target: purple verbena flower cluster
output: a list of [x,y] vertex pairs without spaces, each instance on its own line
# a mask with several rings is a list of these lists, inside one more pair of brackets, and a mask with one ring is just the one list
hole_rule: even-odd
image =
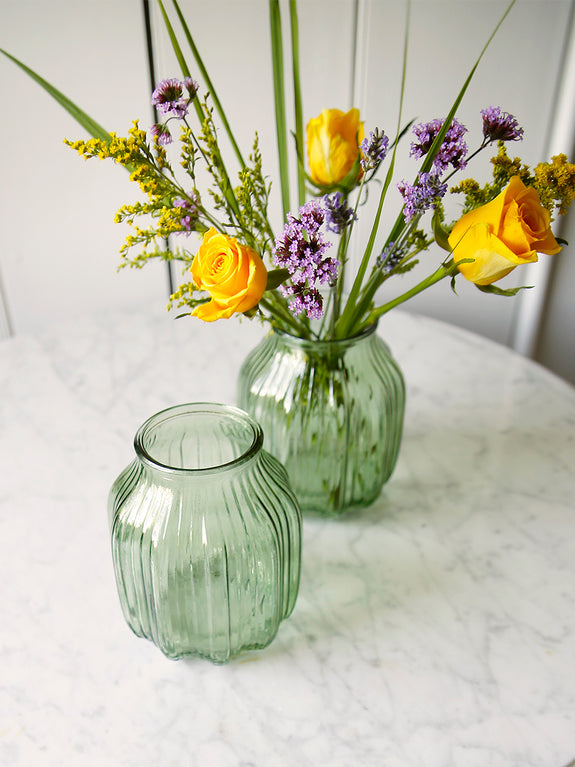
[[337,269],[339,262],[335,259],[323,256],[332,243],[324,239],[321,228],[325,221],[325,214],[318,200],[311,200],[299,209],[297,215],[288,213],[286,226],[276,240],[273,255],[275,265],[289,269],[291,284],[279,286],[283,296],[292,298],[290,309],[295,316],[305,312],[310,319],[320,319],[323,313],[323,299],[316,285],[333,282],[337,277]]
[[483,135],[485,140],[489,142],[496,141],[511,141],[522,140],[524,132],[513,115],[506,112],[502,112],[500,107],[491,106],[481,111],[483,122]]
[[160,146],[164,146],[169,145],[172,141],[172,137],[167,125],[163,124],[153,124],[150,129],[150,133],[153,139],[157,139],[157,141]]
[[184,229],[181,233],[186,234],[188,237],[199,217],[199,208],[195,196],[191,194],[191,199],[177,198],[173,199],[173,207],[181,209],[181,217],[180,222]]
[[304,313],[311,319],[320,319],[323,315],[323,298],[317,289],[306,287],[307,286],[292,284],[294,285],[282,286],[280,288],[284,296],[292,298],[289,307],[291,312],[296,316]]
[[395,242],[390,242],[383,250],[376,260],[376,267],[387,273],[391,272],[403,258],[406,254],[405,246],[397,246]]
[[382,130],[375,128],[375,130],[370,132],[369,137],[364,138],[360,145],[362,155],[361,166],[364,172],[377,168],[384,159],[387,153],[389,144],[389,139]]
[[325,195],[322,199],[327,230],[339,235],[349,224],[358,219],[352,208],[347,206],[345,198],[341,192],[337,192],[332,195]]
[[[462,139],[468,129],[456,120],[453,120],[433,161],[433,167],[438,174],[443,173],[450,165],[456,170],[464,168],[466,164],[465,160],[468,150],[467,143]],[[417,140],[411,144],[410,156],[418,158],[426,155],[444,124],[444,120],[436,119],[429,122],[416,125],[413,130]]]
[[404,205],[403,212],[406,223],[410,221],[413,217],[432,207],[437,200],[444,196],[447,191],[447,184],[441,181],[438,175],[433,173],[419,173],[416,183],[413,185],[403,181],[398,184],[398,188],[404,199]]
[[[404,181],[397,185],[404,199],[403,215],[406,223],[434,205],[447,192],[447,185],[441,181],[441,175],[451,166],[455,171],[465,168],[468,149],[463,137],[467,131],[466,127],[454,119],[446,133],[432,164],[432,171],[428,173],[420,173],[414,185]],[[483,134],[484,140],[480,150],[492,141],[522,140],[523,132],[515,117],[497,107],[491,106],[481,111],[483,122]],[[418,158],[425,156],[430,150],[435,140],[444,126],[445,120],[437,119],[416,125],[413,130],[416,140],[411,143],[410,156]],[[384,256],[383,252],[380,257],[381,264]]]
[[195,97],[199,87],[198,83],[190,77],[186,77],[183,81],[173,78],[161,81],[153,92],[151,104],[157,108],[160,113],[165,115],[170,113],[179,118],[183,118],[187,115],[189,106]]

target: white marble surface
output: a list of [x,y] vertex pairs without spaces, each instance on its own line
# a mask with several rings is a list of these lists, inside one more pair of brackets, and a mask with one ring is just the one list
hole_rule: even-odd
[[509,351],[451,327],[401,313],[390,314],[379,326],[404,370],[409,389],[405,433],[398,469],[374,507],[340,521],[305,520],[302,589],[294,612],[270,647],[219,668],[201,660],[170,662],[151,643],[134,637],[123,622],[113,580],[105,507],[109,484],[132,457],[132,434],[145,418],[167,405],[196,400],[234,401],[238,365],[262,331],[250,324],[218,323],[212,326],[153,314],[117,314],[47,329],[35,337],[22,336],[0,343],[0,582],[2,586],[0,632],[0,765],[9,767],[421,767],[565,767],[575,755],[575,390]]

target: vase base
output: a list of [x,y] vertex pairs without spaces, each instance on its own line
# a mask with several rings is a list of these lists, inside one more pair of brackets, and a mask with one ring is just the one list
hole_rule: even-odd
[[368,497],[356,500],[352,500],[340,506],[326,502],[325,498],[319,500],[317,499],[310,500],[305,498],[298,498],[302,512],[305,517],[316,518],[334,519],[346,516],[352,513],[361,511],[373,505],[379,497],[381,493],[381,488],[376,493]]
[[211,650],[203,651],[199,649],[195,649],[175,650],[162,646],[152,638],[138,633],[132,629],[133,633],[140,638],[148,641],[157,647],[166,658],[173,661],[184,660],[206,660],[216,665],[223,665],[240,657],[247,653],[262,650],[266,648],[272,643],[275,638],[277,631],[260,642],[253,642],[242,646],[238,649],[234,648],[233,650],[225,649],[219,652]]

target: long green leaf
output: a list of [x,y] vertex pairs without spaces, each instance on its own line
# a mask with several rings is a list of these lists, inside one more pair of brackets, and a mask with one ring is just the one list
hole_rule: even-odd
[[[292,49],[292,67],[294,98],[296,150],[299,158],[303,158],[303,118],[301,85],[299,61],[299,30],[297,10],[297,0],[290,0],[291,45]],[[303,166],[298,161],[298,202],[299,206],[303,205],[305,201],[305,175]]]
[[[158,4],[160,8],[165,26],[181,70],[184,77],[191,77],[191,73],[175,32],[165,8],[162,0],[158,0]],[[202,124],[205,117],[204,111],[198,98],[193,101],[198,118]]]
[[381,192],[377,212],[372,226],[368,243],[342,315],[336,326],[336,335],[346,337],[353,322],[357,303],[376,239],[385,199],[392,179],[399,140],[406,129],[402,129],[402,118],[406,78],[408,53],[409,31],[411,5],[408,1],[406,24],[403,49],[402,74],[396,135],[393,145],[393,150],[384,185]]
[[91,136],[109,142],[111,134],[79,107],[60,91],[22,62],[3,49],[0,49],[1,53],[11,60],[35,81],[65,109]]
[[290,210],[289,193],[289,182],[286,121],[283,53],[283,44],[279,0],[270,0],[269,4],[272,58],[277,141],[280,172],[280,182],[284,219]]
[[[191,77],[191,73],[180,45],[177,36],[165,9],[162,0],[157,0],[159,5],[168,34],[175,54],[178,60],[182,73],[186,77]],[[240,215],[239,206],[233,190],[229,175],[223,161],[220,155],[218,167],[222,175],[222,180],[223,184],[220,188],[239,222]],[[205,118],[204,110],[198,98],[194,98],[193,102],[199,119],[202,124]],[[173,0],[178,12],[177,1]],[[211,93],[213,99],[215,94]]]
[[[420,173],[428,172],[449,128],[479,64],[493,39],[517,0],[512,0],[485,44],[457,96],[443,124],[442,128],[435,139],[420,168]],[[346,317],[347,322],[340,327],[340,334],[345,335],[353,331],[354,327],[364,313],[369,307],[381,282],[376,276],[370,279],[352,317]],[[395,242],[404,228],[405,224],[402,212],[400,212],[388,238],[386,243]],[[386,311],[394,305],[398,305],[407,299],[404,295],[384,307]],[[371,313],[370,317],[380,316],[382,312],[377,310]]]
[[431,146],[424,160],[420,169],[420,173],[426,173],[431,169],[434,159],[442,144],[446,134],[449,129],[462,100],[477,69],[484,55],[496,34],[517,0],[512,0],[490,36],[485,44],[454,102],[452,107],[446,118],[440,131]]
[[[494,37],[503,23],[516,1],[512,0],[484,46],[456,98],[449,113],[444,121],[441,129],[437,135],[425,157],[418,173],[426,173],[430,171],[435,157],[440,149],[446,134],[450,127],[463,98],[476,71],[483,57]],[[395,241],[404,225],[403,214],[401,211],[388,238],[388,242]]]
[[[193,55],[197,66],[211,95],[213,102],[239,162],[242,168],[245,168],[245,163],[224,110],[198,50],[184,16],[178,4],[177,0],[172,0],[175,9],[182,27],[185,36]],[[190,76],[189,69],[185,76]],[[162,8],[162,3],[158,1]]]

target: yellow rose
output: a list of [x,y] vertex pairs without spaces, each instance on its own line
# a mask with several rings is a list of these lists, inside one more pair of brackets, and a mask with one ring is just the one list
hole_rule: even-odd
[[550,214],[541,204],[538,194],[533,188],[525,186],[518,176],[513,176],[504,190],[492,201],[464,215],[455,225],[449,237],[449,242],[455,261],[474,258],[473,262],[460,264],[458,268],[465,278],[479,285],[488,285],[503,277],[513,270],[517,265],[537,261],[537,253],[556,254],[561,250],[550,229]]
[[345,114],[337,109],[326,109],[316,118],[311,119],[307,126],[307,145],[310,174],[313,181],[318,184],[328,186],[341,182],[352,169],[359,153],[359,145],[363,139],[364,135],[363,123],[360,123],[358,110],[354,108]]
[[267,271],[260,256],[250,247],[238,243],[236,239],[222,234],[212,228],[205,233],[202,244],[193,260],[191,268],[193,280],[198,289],[207,291],[211,297],[210,301],[195,308],[191,314],[205,321],[212,321],[223,318],[228,318],[234,313],[247,311],[257,305],[265,290],[267,281]]

